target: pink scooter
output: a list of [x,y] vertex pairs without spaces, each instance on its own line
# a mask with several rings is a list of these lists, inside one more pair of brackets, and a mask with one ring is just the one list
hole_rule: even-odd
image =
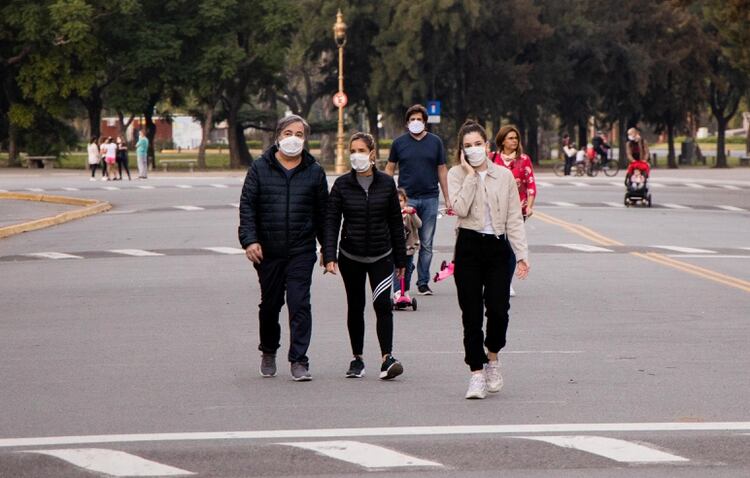
[[443,280],[453,275],[454,271],[454,262],[447,263],[446,261],[442,261],[440,271],[436,273],[433,279],[434,282],[438,282]]
[[393,310],[403,310],[411,307],[413,311],[417,311],[417,303],[416,299],[406,296],[405,285],[405,281],[404,277],[401,277],[400,282],[400,296],[394,301],[393,306]]

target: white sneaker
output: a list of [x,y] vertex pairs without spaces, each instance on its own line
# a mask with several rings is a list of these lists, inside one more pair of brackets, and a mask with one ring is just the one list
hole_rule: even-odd
[[516,295],[516,293],[514,289],[511,284],[510,288],[510,292],[509,293],[510,297],[515,297]]
[[399,300],[398,299],[401,297],[401,292],[400,290],[396,290],[394,294],[393,293],[393,298],[394,302]]
[[466,399],[484,399],[486,396],[486,382],[485,378],[484,373],[472,373],[471,376],[469,386],[465,396]]
[[485,364],[484,374],[485,373],[487,391],[491,393],[495,393],[500,391],[503,386],[503,379],[501,374],[500,365],[499,361],[495,360]]
[[92,177],[88,180],[91,181],[95,181],[97,180],[93,177]]

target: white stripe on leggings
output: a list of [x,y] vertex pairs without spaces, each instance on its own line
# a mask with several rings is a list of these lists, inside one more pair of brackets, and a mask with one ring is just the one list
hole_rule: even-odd
[[375,302],[380,295],[391,287],[393,280],[393,275],[391,274],[382,280],[373,291],[372,301]]

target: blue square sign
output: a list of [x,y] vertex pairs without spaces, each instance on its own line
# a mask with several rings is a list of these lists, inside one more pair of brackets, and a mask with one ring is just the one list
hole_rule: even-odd
[[432,101],[428,101],[426,106],[428,113],[429,116],[440,116],[441,114],[441,102],[438,100],[430,100]]

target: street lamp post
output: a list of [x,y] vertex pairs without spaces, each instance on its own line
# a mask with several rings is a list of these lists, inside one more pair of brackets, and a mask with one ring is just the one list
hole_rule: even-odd
[[334,37],[338,50],[339,56],[338,79],[338,93],[334,98],[334,102],[338,108],[337,154],[336,155],[335,168],[337,173],[341,173],[347,170],[344,160],[344,138],[343,109],[346,104],[346,97],[344,93],[343,55],[343,53],[346,42],[346,25],[343,20],[343,14],[339,8],[336,18],[336,21],[333,27]]

